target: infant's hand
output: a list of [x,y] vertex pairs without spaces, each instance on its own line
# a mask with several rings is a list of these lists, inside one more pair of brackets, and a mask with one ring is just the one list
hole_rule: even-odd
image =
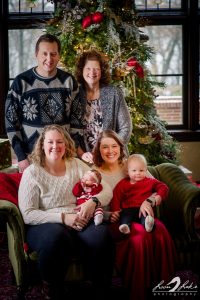
[[120,213],[120,211],[114,211],[116,212],[111,212],[110,219],[111,223],[113,223],[119,221]]

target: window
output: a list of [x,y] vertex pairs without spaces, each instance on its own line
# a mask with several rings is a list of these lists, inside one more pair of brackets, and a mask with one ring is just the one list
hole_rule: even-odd
[[14,30],[9,30],[9,72],[10,84],[13,79],[20,73],[34,66],[35,62],[35,45],[36,41],[41,34],[43,33],[43,29],[24,29],[16,30],[18,29]]
[[134,1],[137,9],[140,10],[153,10],[151,9],[157,10],[164,9],[171,10],[169,9],[181,8],[181,0],[146,0],[136,0]]
[[52,17],[55,9],[55,5],[53,1],[42,0],[38,0],[35,6],[32,2],[28,3],[27,0],[9,0],[8,5],[8,14],[10,22],[9,23],[8,38],[9,60],[9,86],[16,75],[34,66],[35,62],[35,44],[38,38],[44,31],[45,22],[42,22],[43,17],[48,18]]
[[[160,117],[168,122],[168,129],[179,141],[195,141],[200,140],[200,121],[199,104],[200,94],[199,90],[200,80],[200,65],[199,60],[200,38],[200,1],[188,0],[132,0],[137,10],[139,16],[148,20],[148,25],[140,29],[149,35],[149,44],[155,48],[155,55],[152,61],[148,65],[153,75],[160,81],[164,81],[167,87],[156,91],[159,96],[155,99],[155,104]],[[17,74],[30,67],[35,64],[34,51],[35,41],[45,28],[45,22],[52,18],[56,7],[56,1],[38,0],[38,5],[34,7],[27,6],[27,0],[12,0],[6,1],[0,0],[1,4],[0,9],[1,16],[0,21],[0,64],[1,68],[0,95],[0,99],[5,99],[9,85],[13,79]],[[3,119],[0,119],[0,134],[2,137],[5,132]],[[4,102],[0,100],[0,113],[4,112]]]
[[20,14],[22,15],[24,13],[41,13],[50,12],[54,12],[54,5],[53,1],[42,0],[38,0],[37,2],[37,6],[30,2],[29,4],[26,0],[9,0],[8,2],[9,6],[8,7],[9,13],[16,13],[20,15]]
[[154,54],[148,66],[151,72],[151,74],[157,78],[157,81],[165,83],[165,87],[156,89],[156,95],[158,95],[155,101],[155,104],[158,114],[161,119],[166,121],[170,125],[178,125],[183,124],[183,109],[182,102],[183,94],[182,90],[183,86],[183,75],[182,52],[182,25],[162,25],[158,26],[146,26],[142,31],[149,36],[148,45],[154,48]]
[[16,75],[34,64],[34,53],[35,41],[39,35],[43,32],[45,26],[45,22],[53,17],[56,4],[56,2],[44,0],[38,0],[38,5],[30,7],[25,0],[0,0],[0,66],[0,108],[0,137],[6,137],[4,119],[3,117],[5,108],[5,101],[9,86]]
[[200,1],[184,0],[135,0],[134,3],[140,17],[147,20],[148,25],[140,29],[149,36],[149,45],[153,47],[155,51],[154,57],[148,65],[153,75],[160,81],[164,82],[167,86],[163,89],[156,90],[158,96],[155,101],[155,106],[160,117],[167,122],[169,131],[173,135],[180,141],[195,141],[200,140],[200,107],[199,103],[200,95],[199,89],[200,81],[199,53],[200,45],[200,24],[200,10]]

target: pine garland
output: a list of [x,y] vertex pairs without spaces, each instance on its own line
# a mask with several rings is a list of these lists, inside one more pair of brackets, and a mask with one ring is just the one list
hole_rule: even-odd
[[168,133],[166,127],[166,123],[160,120],[156,112],[154,101],[156,99],[155,88],[157,86],[165,88],[165,83],[158,83],[151,75],[146,66],[147,61],[154,55],[154,50],[145,43],[149,38],[139,28],[144,27],[149,21],[138,16],[131,0],[121,0],[119,5],[118,1],[110,0],[98,0],[94,1],[84,0],[61,0],[57,2],[57,10],[54,18],[46,26],[47,32],[58,36],[62,44],[61,62],[63,67],[74,74],[74,66],[78,56],[84,51],[88,49],[95,48],[103,52],[109,61],[112,75],[112,83],[119,86],[123,89],[125,97],[131,113],[133,125],[133,131],[129,145],[128,144],[130,153],[143,153],[146,157],[149,163],[155,165],[164,162],[171,162],[177,164],[180,151],[180,146]]

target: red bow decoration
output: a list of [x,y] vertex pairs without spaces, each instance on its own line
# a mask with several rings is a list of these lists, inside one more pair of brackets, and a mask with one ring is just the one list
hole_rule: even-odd
[[85,17],[84,18],[82,21],[82,28],[85,29],[91,25],[94,24],[98,24],[102,22],[104,17],[103,13],[99,12],[95,12],[94,14],[91,14]]
[[144,76],[144,71],[142,67],[137,61],[134,57],[130,57],[127,61],[127,66],[132,67],[134,68],[136,73],[139,78],[143,78]]

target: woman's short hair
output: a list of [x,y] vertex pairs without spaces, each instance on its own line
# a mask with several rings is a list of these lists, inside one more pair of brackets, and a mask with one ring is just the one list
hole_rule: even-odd
[[41,166],[44,166],[45,160],[44,146],[44,142],[45,136],[47,132],[55,130],[59,132],[62,136],[66,147],[65,154],[64,153],[63,159],[70,159],[74,157],[75,157],[75,153],[76,153],[74,141],[71,138],[69,134],[65,128],[61,126],[56,124],[52,124],[44,127],[36,143],[32,152],[29,156],[30,161]]
[[78,82],[79,83],[83,85],[84,85],[85,81],[83,77],[83,69],[88,60],[97,61],[98,61],[100,65],[101,71],[100,86],[101,86],[109,84],[110,80],[110,67],[108,62],[107,59],[104,54],[94,49],[90,49],[92,50],[84,51],[79,57],[76,66],[75,76]]
[[100,146],[103,138],[111,138],[115,140],[118,145],[119,145],[120,149],[119,163],[123,163],[124,159],[126,158],[126,154],[124,144],[122,140],[118,134],[115,131],[111,130],[104,130],[99,136],[96,143],[94,148],[92,152],[93,154],[93,160],[95,165],[99,167],[100,166],[104,163],[100,151]]

